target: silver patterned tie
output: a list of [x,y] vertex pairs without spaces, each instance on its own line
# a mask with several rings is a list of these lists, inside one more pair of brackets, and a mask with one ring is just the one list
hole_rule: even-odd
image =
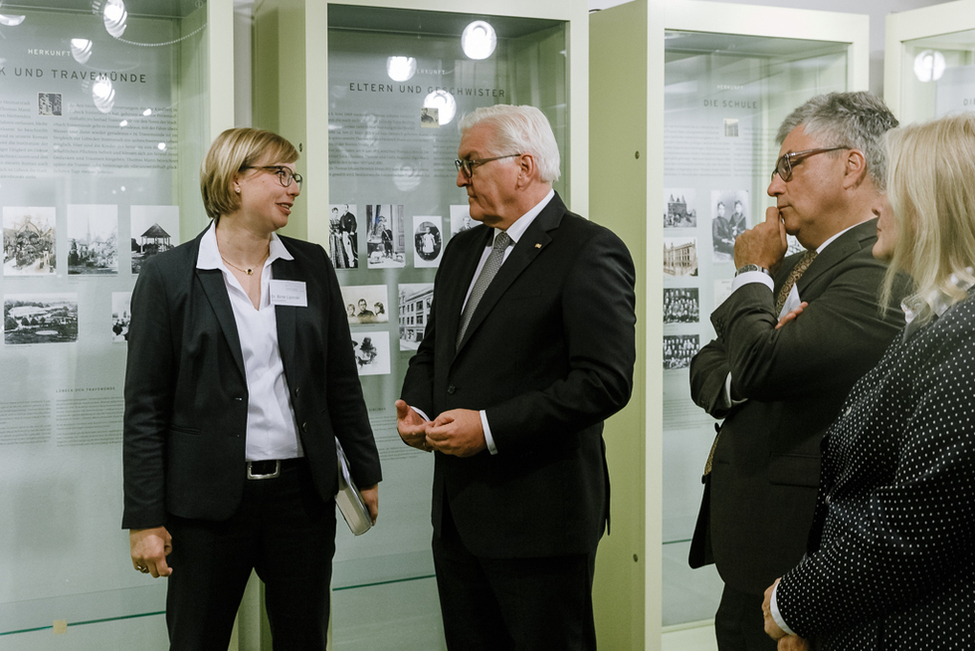
[[478,304],[503,263],[505,251],[511,243],[511,237],[505,232],[501,232],[496,237],[491,251],[474,285],[462,314],[456,344],[459,346]]

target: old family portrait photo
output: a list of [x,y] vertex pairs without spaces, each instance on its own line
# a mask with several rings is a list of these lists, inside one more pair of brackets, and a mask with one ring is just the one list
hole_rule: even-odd
[[[328,253],[335,269],[384,268],[405,268],[408,260],[408,241],[412,242],[414,268],[434,268],[438,266],[448,237],[444,227],[444,217],[435,215],[413,215],[411,224],[406,224],[404,204],[368,204],[361,207],[354,202],[329,205],[329,234]],[[469,217],[469,207],[465,205],[450,205],[449,225],[450,233],[455,234],[478,225]]]

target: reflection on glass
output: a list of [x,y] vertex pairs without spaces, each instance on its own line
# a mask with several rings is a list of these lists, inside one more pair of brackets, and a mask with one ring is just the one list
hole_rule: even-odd
[[424,100],[423,108],[432,108],[437,109],[439,122],[440,126],[450,123],[456,114],[457,106],[455,98],[449,93],[443,90],[437,90],[427,95]]
[[26,16],[22,15],[6,15],[0,14],[0,25],[9,26],[16,26],[21,24],[25,20]]
[[485,59],[494,53],[497,43],[497,36],[493,27],[488,23],[484,21],[474,21],[467,26],[464,30],[461,37],[461,43],[463,51],[469,58],[477,60]]
[[391,56],[387,58],[387,74],[393,80],[399,82],[403,82],[412,78],[416,72],[417,66],[417,62],[414,57],[398,56]]
[[127,26],[127,21],[128,15],[123,0],[106,0],[102,11],[105,27],[109,34],[116,38],[121,37]]
[[92,96],[95,106],[103,113],[110,113],[115,104],[115,91],[112,82],[106,77],[101,77],[92,85]]
[[940,51],[934,50],[924,50],[915,57],[914,64],[914,72],[918,80],[923,83],[924,82],[937,81],[942,77],[946,68],[946,60],[944,56]]
[[76,38],[78,39],[71,39],[71,52],[74,59],[81,64],[85,64],[89,59],[92,53],[92,41],[85,39]]

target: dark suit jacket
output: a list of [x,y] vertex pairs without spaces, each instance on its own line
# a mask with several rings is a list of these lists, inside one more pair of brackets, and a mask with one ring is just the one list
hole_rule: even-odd
[[[725,417],[715,453],[710,481],[692,544],[691,566],[696,567],[713,559],[724,582],[738,591],[760,594],[803,556],[819,480],[821,438],[855,381],[874,365],[903,323],[903,313],[891,305],[882,313],[877,306],[878,292],[886,267],[871,256],[876,237],[876,219],[850,229],[830,244],[813,262],[797,283],[800,298],[810,304],[798,319],[776,331],[775,296],[802,254],[788,257],[775,275],[775,294],[759,283],[739,287],[710,317],[718,336],[694,357],[689,371],[693,401],[717,418]],[[726,411],[719,400],[729,371],[735,396],[748,399]]]
[[792,629],[803,636],[817,638],[827,650],[868,651],[886,649],[970,650],[975,647],[975,384],[975,302],[971,297],[915,332],[906,342],[897,340],[877,366],[855,386],[823,442],[823,470],[808,558],[784,576],[776,594],[779,610]]
[[[143,528],[164,525],[168,515],[217,521],[228,518],[239,504],[245,483],[245,435],[248,395],[241,350],[233,312],[221,271],[195,268],[202,236],[150,259],[142,268],[132,295],[125,392],[123,455],[125,506],[122,528]],[[312,470],[315,486],[322,500],[331,500],[337,491],[337,460],[334,439],[337,435],[350,461],[354,478],[360,487],[371,486],[381,479],[378,456],[360,386],[343,301],[332,265],[320,246],[285,237],[280,238],[295,260],[277,259],[272,266],[274,279],[305,281],[308,307],[275,307],[278,341],[301,443]]]
[[626,246],[612,232],[569,212],[556,194],[522,236],[479,303],[459,348],[454,347],[463,303],[484,248],[489,244],[493,230],[483,225],[455,235],[447,246],[436,279],[431,314],[423,341],[411,363],[403,386],[403,399],[433,417],[452,408],[485,409],[498,452],[497,456],[485,451],[466,459],[436,453],[433,493],[433,525],[438,536],[447,504],[463,543],[476,555],[498,558],[532,557],[594,552],[608,516],[608,480],[602,435],[603,420],[624,406],[630,396],[635,353],[634,268]]

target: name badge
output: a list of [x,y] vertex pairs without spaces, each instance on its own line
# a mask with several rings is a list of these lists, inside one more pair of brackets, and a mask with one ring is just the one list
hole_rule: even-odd
[[270,281],[270,300],[272,305],[303,307],[307,307],[306,283],[302,281],[295,281],[273,280]]

